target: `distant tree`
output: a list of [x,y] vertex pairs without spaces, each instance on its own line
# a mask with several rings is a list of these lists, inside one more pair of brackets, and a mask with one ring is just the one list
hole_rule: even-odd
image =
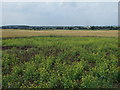
[[91,26],[90,29],[94,30],[95,28],[95,26]]

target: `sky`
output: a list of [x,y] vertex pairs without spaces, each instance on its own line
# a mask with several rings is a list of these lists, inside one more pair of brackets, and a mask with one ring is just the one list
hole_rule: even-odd
[[118,2],[120,0],[1,0],[4,2]]
[[80,25],[85,26],[108,25],[117,26],[118,24],[118,2],[3,2],[2,5],[2,25],[24,25],[40,25],[44,26],[55,25]]
[[118,25],[120,28],[120,1],[118,4]]

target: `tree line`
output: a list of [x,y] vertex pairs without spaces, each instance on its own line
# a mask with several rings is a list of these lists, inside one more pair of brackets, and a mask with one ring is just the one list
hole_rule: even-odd
[[116,26],[33,26],[19,25],[8,25],[6,26],[2,26],[2,29],[20,29],[33,30],[120,30],[120,27]]

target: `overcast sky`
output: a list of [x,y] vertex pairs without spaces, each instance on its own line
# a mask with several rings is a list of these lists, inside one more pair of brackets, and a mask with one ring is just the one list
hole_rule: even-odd
[[33,2],[4,2],[2,5],[2,25],[10,25],[15,24],[15,25],[19,24],[32,25],[83,25],[87,26],[92,25],[118,25],[118,3],[116,2]]

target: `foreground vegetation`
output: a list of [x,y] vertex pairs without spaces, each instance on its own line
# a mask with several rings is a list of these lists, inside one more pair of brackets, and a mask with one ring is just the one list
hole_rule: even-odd
[[34,37],[30,38],[29,36],[29,38],[7,39],[3,40],[2,45],[3,52],[2,56],[2,60],[3,82],[3,88],[115,88],[119,87],[120,77],[120,68],[118,64],[118,41],[117,37],[111,37],[107,38],[103,37],[54,37]]

